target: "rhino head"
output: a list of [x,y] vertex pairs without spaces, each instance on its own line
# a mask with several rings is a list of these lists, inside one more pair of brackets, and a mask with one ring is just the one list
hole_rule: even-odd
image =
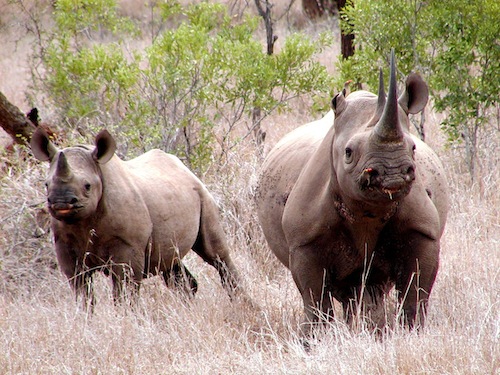
[[50,170],[45,183],[47,191],[47,203],[50,214],[56,219],[68,223],[74,223],[90,216],[96,211],[101,198],[103,189],[102,178],[99,164],[104,164],[110,160],[116,149],[115,141],[106,130],[100,131],[95,140],[95,148],[88,148],[84,146],[78,146],[58,150],[50,141],[48,135],[39,127],[34,133],[31,140],[31,146],[33,154],[38,160],[50,162]]
[[332,146],[332,161],[339,186],[343,196],[348,195],[352,200],[381,205],[400,200],[410,192],[415,176],[415,144],[409,132],[409,113],[415,114],[423,110],[428,100],[428,87],[418,74],[410,74],[407,79],[405,92],[398,98],[397,90],[394,50],[391,56],[390,80],[387,98],[385,92],[382,71],[380,73],[378,96],[363,91],[354,93],[346,98],[344,92],[337,95],[331,103],[335,114],[335,134]]

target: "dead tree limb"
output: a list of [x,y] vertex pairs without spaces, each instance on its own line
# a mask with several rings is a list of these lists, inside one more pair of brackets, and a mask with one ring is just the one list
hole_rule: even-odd
[[36,128],[35,126],[20,109],[8,101],[4,94],[0,92],[0,125],[11,137],[15,143],[28,146],[33,132]]
[[[267,0],[255,0],[255,2],[259,15],[263,18],[266,30],[267,50],[267,55],[271,56],[274,52],[274,45],[278,37],[274,35],[273,26],[273,22],[271,12],[273,5]],[[262,117],[261,108],[256,106],[252,112],[252,127],[256,144],[259,151],[262,156],[263,149],[262,147],[267,133],[261,129],[261,125]]]
[[[273,28],[273,24],[271,14],[271,8],[274,6],[267,0],[254,0],[259,14],[263,19],[265,23],[267,44],[267,54],[272,55],[274,51],[274,44],[277,39],[277,35],[274,35]],[[262,4],[264,2],[265,10]]]

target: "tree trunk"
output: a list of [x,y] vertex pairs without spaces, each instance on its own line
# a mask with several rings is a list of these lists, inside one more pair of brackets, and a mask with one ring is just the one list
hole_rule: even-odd
[[310,19],[314,19],[318,18],[322,16],[326,13],[327,15],[332,16],[336,13],[337,9],[337,2],[339,1],[333,0],[302,0],[302,4],[304,12]]
[[[274,45],[278,37],[274,35],[273,26],[273,22],[271,12],[272,4],[268,0],[264,0],[265,10],[260,0],[255,0],[255,3],[258,10],[259,15],[263,18],[265,25],[266,29],[267,43],[267,53],[270,57],[274,52]],[[261,130],[261,120],[262,122],[261,107],[254,107],[252,114],[252,126],[254,137],[256,143],[257,149],[261,156],[263,155],[263,144],[266,136],[266,132]]]
[[15,143],[28,146],[33,132],[36,128],[35,126],[20,109],[8,101],[4,94],[0,92],[0,126],[11,136]]
[[263,19],[265,23],[267,43],[267,54],[271,56],[274,52],[274,45],[277,39],[277,35],[274,35],[273,28],[273,23],[271,13],[271,9],[274,5],[267,0],[263,1],[265,6],[265,10],[261,1],[262,0],[254,0],[259,14]]
[[[349,58],[349,57],[354,55],[355,50],[354,43],[354,34],[345,34],[341,29],[341,49],[342,57],[345,59]],[[337,2],[338,8],[340,13],[343,8],[346,4],[346,0],[338,0]]]

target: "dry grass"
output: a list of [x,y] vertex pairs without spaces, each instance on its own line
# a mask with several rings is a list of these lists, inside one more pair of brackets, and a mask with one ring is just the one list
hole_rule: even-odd
[[[290,276],[269,251],[257,222],[251,193],[259,170],[260,160],[249,149],[233,154],[218,176],[207,176],[207,182],[222,208],[224,224],[236,264],[242,275],[247,290],[260,309],[241,301],[231,302],[220,285],[216,272],[193,254],[186,257],[188,266],[198,279],[200,288],[196,298],[188,302],[164,286],[159,278],[148,279],[143,285],[138,305],[134,308],[112,305],[109,280],[102,276],[97,278],[97,308],[91,317],[76,303],[66,282],[56,267],[50,236],[42,210],[44,165],[38,165],[20,150],[3,159],[0,195],[0,374],[111,374],[162,373],[217,374],[221,373],[254,374],[500,374],[500,177],[494,167],[499,165],[498,139],[484,140],[480,180],[471,186],[461,166],[457,150],[445,149],[433,115],[428,126],[429,141],[442,157],[447,168],[452,194],[452,207],[442,245],[441,266],[431,299],[427,327],[418,334],[396,328],[381,340],[366,331],[352,332],[340,321],[336,321],[314,341],[311,353],[307,354],[302,350],[297,334],[302,312],[301,300]],[[269,128],[268,147],[301,122],[310,120],[304,108],[298,108],[294,113],[273,117],[266,123]],[[0,90],[21,107],[25,105],[17,93],[28,78],[19,71],[7,80],[6,55],[14,59],[12,52],[0,55]],[[337,48],[321,57],[327,61],[335,59]],[[21,60],[27,52],[16,50]],[[8,37],[2,41],[10,46]]]

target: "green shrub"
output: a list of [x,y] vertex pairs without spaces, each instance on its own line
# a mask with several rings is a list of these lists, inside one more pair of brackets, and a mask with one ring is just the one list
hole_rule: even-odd
[[387,69],[390,50],[395,48],[400,79],[416,69],[428,80],[436,109],[445,113],[446,117],[441,125],[451,144],[465,142],[465,158],[470,174],[474,177],[478,151],[478,134],[494,121],[495,111],[500,103],[500,46],[498,42],[500,11],[500,3],[495,0],[479,0],[471,2],[458,0],[440,1],[426,1],[356,0],[344,9],[342,26],[346,31],[355,33],[357,48],[354,57],[339,61],[340,76],[337,86],[348,79],[367,84],[373,90],[377,88],[376,71],[380,66]]
[[[288,101],[298,96],[330,92],[331,78],[324,67],[314,61],[315,55],[332,40],[326,35],[321,35],[316,41],[298,33],[287,38],[280,52],[270,56],[265,53],[263,44],[255,37],[260,19],[246,16],[241,22],[229,16],[225,5],[204,2],[183,8],[175,1],[164,2],[154,9],[162,29],[145,49],[131,50],[123,41],[138,34],[131,21],[118,15],[115,0],[58,0],[55,4],[55,29],[46,42],[47,46],[39,56],[44,68],[41,78],[42,86],[51,103],[57,108],[62,120],[79,129],[94,131],[99,127],[105,126],[120,134],[121,152],[134,154],[155,147],[175,152],[186,160],[189,166],[201,172],[205,171],[215,160],[220,161],[228,151],[253,135],[252,130],[268,115],[277,110],[286,110]],[[257,121],[251,116],[256,109],[261,114]],[[100,38],[90,38],[96,31],[102,34]]]

